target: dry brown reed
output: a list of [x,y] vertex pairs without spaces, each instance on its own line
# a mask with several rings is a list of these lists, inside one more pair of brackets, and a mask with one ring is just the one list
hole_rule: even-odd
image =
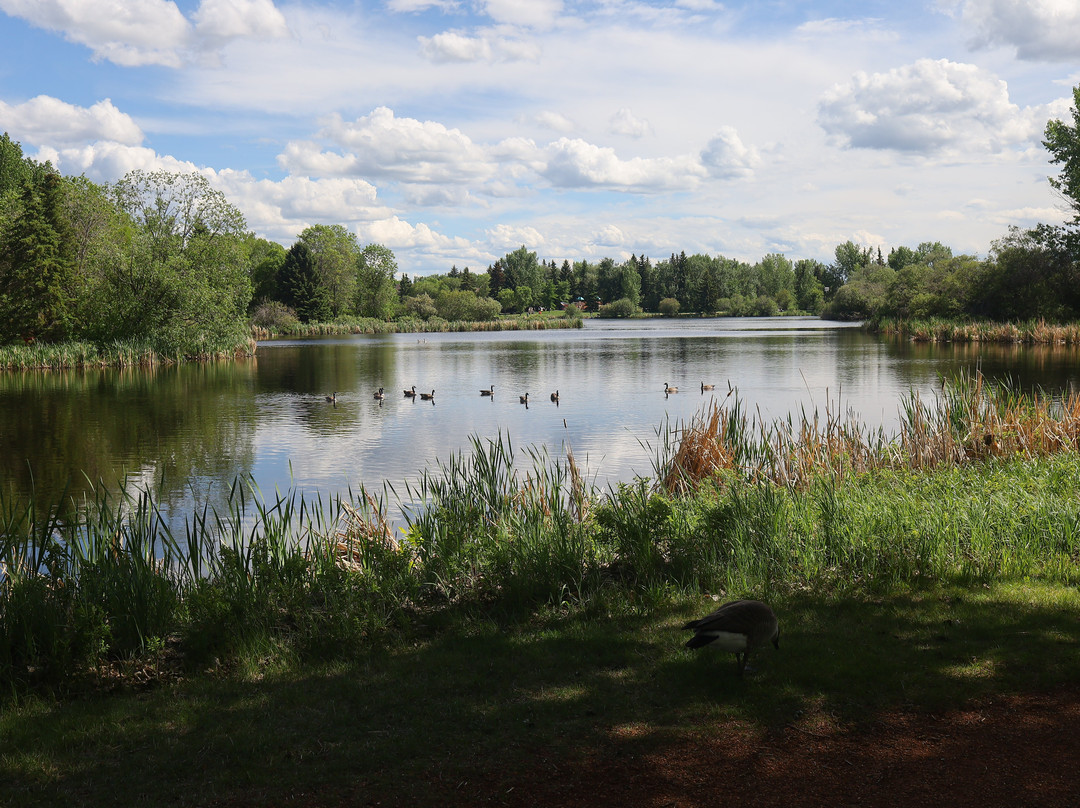
[[887,337],[906,339],[915,342],[940,343],[991,343],[1037,345],[1080,345],[1080,323],[1053,324],[1041,319],[1019,323],[965,322],[939,319],[919,320],[890,319],[869,324],[868,328]]
[[331,538],[333,556],[336,564],[352,572],[362,572],[373,569],[373,557],[387,553],[398,554],[404,552],[402,546],[394,536],[384,509],[369,492],[364,492],[366,507],[358,508],[346,502],[341,502],[342,514],[341,526]]
[[791,488],[804,488],[817,478],[837,480],[879,469],[926,470],[996,458],[1032,459],[1080,449],[1080,393],[1057,396],[1019,393],[1004,385],[990,385],[980,373],[944,382],[940,397],[930,406],[915,392],[905,404],[899,432],[891,438],[827,411],[823,420],[818,413],[769,425],[759,417],[755,423],[740,412],[737,401],[725,418],[724,405],[713,404],[676,432],[678,444],[658,476],[659,486],[670,494],[694,490],[707,480],[722,481],[724,473],[734,472],[741,480],[765,481]]

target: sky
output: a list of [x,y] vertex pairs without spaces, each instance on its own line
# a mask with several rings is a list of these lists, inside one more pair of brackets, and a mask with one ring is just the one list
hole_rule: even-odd
[[1046,180],[1057,172],[1041,142],[1048,118],[1071,119],[1072,88],[1080,83],[1080,2],[1076,0],[739,0],[380,0],[0,0],[0,125],[32,158],[51,161],[62,173],[113,183],[132,169],[200,172],[243,213],[250,231],[288,246],[311,224],[343,225],[360,239],[392,248],[401,271],[415,276],[469,267],[476,272],[521,246],[555,262],[700,253],[754,262],[771,253],[830,262],[845,240],[884,250],[938,240],[958,253],[985,256],[1010,227],[1065,221],[1067,207]]

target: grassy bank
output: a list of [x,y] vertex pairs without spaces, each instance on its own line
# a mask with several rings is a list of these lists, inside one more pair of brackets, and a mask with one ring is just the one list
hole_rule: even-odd
[[254,339],[267,339],[283,337],[302,337],[343,334],[433,333],[450,332],[481,332],[582,328],[582,317],[569,317],[562,313],[544,313],[533,315],[506,315],[490,321],[449,321],[436,317],[425,319],[409,319],[389,321],[372,318],[357,318],[328,323],[306,323],[294,322],[273,329],[253,326],[252,335]]
[[234,344],[209,347],[194,353],[168,349],[149,340],[117,341],[101,345],[83,342],[47,343],[23,345],[15,344],[0,346],[0,370],[52,370],[78,368],[125,367],[150,366],[188,361],[203,361],[229,359],[255,355],[255,341],[246,337]]
[[686,651],[678,625],[710,607],[710,601],[684,596],[607,605],[610,613],[546,610],[527,622],[506,624],[451,613],[415,626],[409,639],[326,665],[268,666],[246,675],[222,672],[166,680],[160,668],[146,668],[147,684],[65,701],[28,700],[0,712],[0,803],[13,806],[216,805],[408,805],[489,804],[470,798],[495,777],[494,804],[528,804],[527,783],[558,780],[575,764],[588,772],[591,756],[633,760],[677,737],[712,737],[734,723],[763,731],[792,727],[824,737],[874,722],[880,711],[896,708],[938,709],[993,695],[1047,688],[1080,676],[1077,592],[1052,585],[1015,583],[970,587],[931,584],[866,597],[807,592],[784,597],[776,603],[783,620],[781,650],[760,655],[755,676],[739,681],[728,656]]
[[[183,536],[170,534],[149,495],[89,501],[78,520],[35,522],[27,503],[1,502],[0,677],[6,703],[0,715],[0,781],[21,805],[156,803],[198,804],[325,791],[345,798],[405,801],[453,790],[477,775],[477,761],[510,770],[535,764],[535,750],[556,747],[571,757],[621,736],[645,744],[733,719],[763,728],[790,724],[838,727],[872,721],[876,711],[896,707],[937,708],[992,694],[1058,687],[1080,676],[1080,505],[1075,400],[1053,402],[986,387],[977,379],[957,380],[932,407],[912,398],[901,434],[891,441],[816,414],[775,424],[756,424],[742,413],[736,394],[692,421],[665,429],[656,450],[656,478],[601,493],[581,477],[574,460],[531,451],[531,471],[521,474],[510,440],[480,441],[415,482],[401,498],[430,503],[395,537],[370,491],[326,502],[290,495],[268,499],[238,482],[227,509],[193,515]],[[765,597],[782,616],[782,650],[759,655],[760,674],[741,683],[728,656],[686,652],[679,626],[728,597]]]
[[1036,345],[1047,344],[1080,345],[1080,323],[1055,324],[1040,320],[1012,323],[978,322],[934,318],[925,320],[885,318],[868,322],[865,326],[873,332],[919,342],[941,343],[950,342],[970,343],[974,342]]

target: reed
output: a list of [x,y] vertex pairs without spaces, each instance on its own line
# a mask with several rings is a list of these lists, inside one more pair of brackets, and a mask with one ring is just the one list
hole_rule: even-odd
[[817,409],[773,422],[749,418],[733,390],[723,402],[713,403],[685,424],[665,425],[659,433],[662,439],[654,457],[654,474],[661,490],[674,494],[685,493],[729,471],[742,481],[765,481],[786,487],[805,488],[822,477],[841,482],[847,477],[880,470],[929,469],[989,459],[1017,457],[1028,460],[1080,448],[1080,392],[1051,397],[1038,391],[1025,395],[1008,382],[990,385],[980,373],[965,373],[943,380],[939,397],[929,404],[914,392],[901,402],[901,424],[895,437],[834,414],[831,403],[822,416]]
[[297,323],[281,330],[271,330],[265,327],[251,326],[251,337],[257,341],[279,337],[302,337],[341,334],[435,333],[517,331],[574,328],[584,327],[581,316],[563,316],[555,317],[521,315],[511,317],[502,317],[488,321],[449,321],[434,317],[426,320],[408,319],[389,321],[367,318],[329,323]]
[[251,337],[245,336],[233,343],[203,346],[197,349],[183,349],[152,340],[117,340],[102,344],[82,342],[15,344],[0,346],[0,370],[14,371],[23,370],[53,370],[79,368],[132,367],[148,367],[187,361],[219,361],[254,355],[255,343]]
[[984,321],[970,321],[935,318],[914,320],[894,318],[884,318],[868,321],[865,327],[869,330],[889,337],[905,339],[917,342],[944,343],[988,343],[1042,345],[1080,345],[1080,323],[1049,323],[1042,319],[1011,323],[999,323]]

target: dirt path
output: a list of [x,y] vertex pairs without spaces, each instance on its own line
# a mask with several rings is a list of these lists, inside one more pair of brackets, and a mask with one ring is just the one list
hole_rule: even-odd
[[612,734],[605,746],[568,755],[554,749],[509,752],[516,764],[479,761],[467,775],[433,773],[428,781],[402,784],[391,793],[378,793],[362,783],[343,784],[332,791],[232,799],[214,806],[245,808],[252,806],[370,806],[422,808],[488,806],[523,808],[814,808],[894,808],[901,806],[964,808],[1080,808],[1080,685],[1053,693],[1003,697],[969,708],[940,714],[893,712],[862,728],[846,731],[789,726],[767,734],[746,726],[704,727],[695,736],[661,740],[630,730]]
[[867,728],[849,732],[822,732],[791,726],[767,736],[741,727],[659,745],[626,734],[574,763],[540,754],[528,772],[477,771],[476,778],[441,793],[431,804],[454,805],[559,806],[589,808],[703,808],[707,806],[782,806],[786,808],[805,806],[938,806],[988,808],[1080,808],[1080,692],[1080,688],[1050,694],[1002,698],[969,709],[938,715],[898,713],[886,715]]

